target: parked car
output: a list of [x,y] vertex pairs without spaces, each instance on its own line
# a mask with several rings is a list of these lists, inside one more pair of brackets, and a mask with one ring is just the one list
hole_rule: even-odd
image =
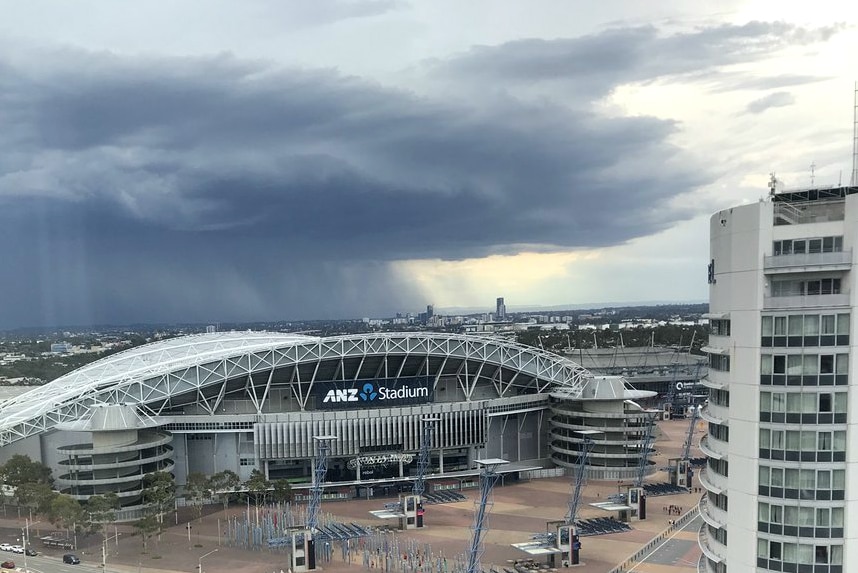
[[76,555],[72,554],[64,554],[63,557],[63,563],[76,565],[80,563],[80,560]]
[[1,544],[0,545],[0,550],[6,551],[10,551],[12,546],[10,546],[12,545],[7,543],[3,543]]
[[38,554],[38,552],[28,547],[25,551],[25,554],[28,556],[37,556]]
[[24,550],[23,546],[19,545],[12,545],[10,549],[11,552],[19,554],[23,554]]
[[16,566],[14,562],[10,560],[6,560],[8,561],[4,561],[0,566],[4,569],[15,569]]

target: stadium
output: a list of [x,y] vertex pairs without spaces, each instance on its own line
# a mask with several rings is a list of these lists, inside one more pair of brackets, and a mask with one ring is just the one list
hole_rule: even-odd
[[135,519],[142,507],[143,477],[157,471],[170,471],[181,486],[192,471],[210,475],[230,469],[246,481],[256,468],[269,479],[289,479],[299,491],[313,480],[314,435],[336,436],[330,447],[326,491],[344,498],[393,494],[415,474],[424,422],[433,419],[428,487],[439,491],[473,486],[478,459],[501,458],[510,462],[506,471],[510,480],[542,468],[572,468],[578,463],[583,439],[580,430],[597,430],[587,462],[591,479],[628,479],[636,475],[647,416],[638,402],[656,394],[633,389],[619,376],[595,376],[571,360],[546,351],[495,338],[443,333],[381,333],[326,337],[264,332],[223,332],[187,336],[150,343],[102,359],[0,404],[0,462],[21,453],[52,467],[56,489],[83,501],[96,494],[117,491],[123,504],[118,519]]

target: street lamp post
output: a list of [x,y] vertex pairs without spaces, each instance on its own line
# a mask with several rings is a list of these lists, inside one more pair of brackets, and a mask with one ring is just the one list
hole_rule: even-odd
[[[30,520],[25,518],[25,526],[22,530],[23,545],[24,553],[24,573],[29,573],[28,569],[27,558],[29,532]],[[40,523],[40,520],[31,524],[34,525]]]
[[218,551],[217,547],[215,549],[199,557],[198,563],[198,567],[199,573],[203,573],[202,566],[202,559],[213,553]]

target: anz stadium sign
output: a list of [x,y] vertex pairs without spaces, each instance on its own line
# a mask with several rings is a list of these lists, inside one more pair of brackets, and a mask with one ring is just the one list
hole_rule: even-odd
[[316,397],[316,404],[318,409],[338,409],[399,406],[420,404],[431,402],[434,398],[433,379],[428,377],[392,378],[381,379],[329,382],[318,382],[314,384],[314,393]]

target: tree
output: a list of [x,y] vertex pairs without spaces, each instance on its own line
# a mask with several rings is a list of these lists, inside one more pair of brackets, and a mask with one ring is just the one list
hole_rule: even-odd
[[46,483],[24,483],[16,487],[15,496],[19,504],[30,508],[39,513],[49,513],[53,501],[56,496],[60,495],[52,490],[51,486]]
[[87,528],[92,534],[101,531],[104,527],[106,523],[113,523],[116,519],[116,515],[115,511],[121,507],[118,495],[112,492],[102,495],[93,495],[88,499],[84,508],[87,515],[86,524]]
[[143,545],[143,551],[146,552],[148,548],[148,539],[157,532],[160,532],[162,525],[158,517],[155,513],[147,513],[140,519],[134,523],[134,527],[140,531]]
[[52,500],[49,508],[46,513],[50,522],[58,527],[68,530],[73,528],[77,531],[82,530],[87,517],[86,513],[80,503],[69,495],[61,494],[57,494]]
[[252,472],[250,477],[244,485],[248,492],[248,496],[252,498],[255,505],[259,506],[261,501],[264,505],[265,499],[272,484],[267,480],[262,472],[255,468]]
[[49,467],[39,462],[33,462],[29,456],[19,454],[15,454],[4,464],[0,468],[0,474],[4,484],[14,487],[29,483],[42,483],[50,485],[54,482],[51,475],[52,471]]
[[272,496],[274,501],[280,503],[292,502],[294,496],[290,482],[285,479],[278,479],[271,481],[273,489]]
[[210,479],[201,472],[191,472],[187,477],[185,488],[187,496],[193,503],[195,508],[198,520],[201,517],[203,500],[211,498]]
[[148,505],[153,511],[157,517],[159,523],[163,523],[163,514],[170,510],[174,506],[176,489],[172,474],[165,472],[156,472],[151,474],[146,475],[144,479],[144,503]]
[[239,476],[236,473],[229,470],[226,470],[215,474],[209,478],[209,488],[213,496],[218,498],[224,503],[224,510],[228,507],[230,497],[241,483]]

